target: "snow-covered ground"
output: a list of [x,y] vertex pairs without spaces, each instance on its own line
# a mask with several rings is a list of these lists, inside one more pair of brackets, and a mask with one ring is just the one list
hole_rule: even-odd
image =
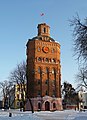
[[[81,112],[73,110],[58,111],[52,112],[48,111],[34,112],[33,114],[30,112],[22,112],[15,110],[6,111],[0,110],[0,120],[87,120],[87,111],[84,112],[84,111]],[[12,117],[9,117],[9,112],[13,113],[12,114]]]

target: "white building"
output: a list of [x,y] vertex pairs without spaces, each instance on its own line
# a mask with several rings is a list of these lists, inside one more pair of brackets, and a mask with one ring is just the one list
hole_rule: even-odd
[[85,91],[81,90],[78,92],[79,100],[80,100],[79,103],[79,109],[82,108],[87,108],[87,91],[83,92]]

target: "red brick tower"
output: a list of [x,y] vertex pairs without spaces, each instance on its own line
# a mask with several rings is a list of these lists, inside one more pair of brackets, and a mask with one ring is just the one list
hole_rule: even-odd
[[[60,110],[62,109],[61,98],[61,73],[60,56],[60,44],[56,42],[55,41],[54,39],[50,37],[50,27],[45,23],[41,23],[43,24],[38,24],[38,34],[37,36],[33,38],[28,40],[27,45],[27,93],[30,98],[31,98],[34,109],[35,110]],[[30,110],[30,106],[28,103],[27,108],[28,109]]]

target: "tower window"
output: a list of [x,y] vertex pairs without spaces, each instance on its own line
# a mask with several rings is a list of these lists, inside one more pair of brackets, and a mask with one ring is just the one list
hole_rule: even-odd
[[45,82],[46,85],[48,85],[48,78]]
[[52,50],[52,53],[56,52],[55,51],[54,47]]
[[38,90],[38,94],[39,96],[41,92],[39,91],[41,90]]
[[54,70],[55,71],[53,67],[52,69],[52,74],[54,74]]
[[39,56],[38,61],[41,61],[41,57],[40,58]]
[[49,59],[47,58],[44,60],[47,62],[49,62]]
[[55,96],[55,90],[53,90],[53,96]]
[[46,89],[46,95],[48,95],[48,91]]
[[38,80],[38,85],[40,85],[40,80]]
[[46,28],[44,26],[43,31],[43,33],[46,33]]
[[46,73],[50,72],[49,71],[48,67],[46,67]]
[[40,73],[41,72],[41,68],[39,66],[38,68],[38,73]]
[[42,40],[42,37],[38,38],[41,40]]
[[41,50],[40,46],[39,48],[38,46],[38,52],[42,51]]
[[55,63],[56,63],[56,61],[53,57],[52,62]]
[[55,85],[55,80],[53,80],[53,85]]

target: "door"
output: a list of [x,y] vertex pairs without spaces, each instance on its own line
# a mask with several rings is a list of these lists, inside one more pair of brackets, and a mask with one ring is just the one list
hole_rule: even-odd
[[50,111],[50,104],[47,100],[45,103],[45,111]]

